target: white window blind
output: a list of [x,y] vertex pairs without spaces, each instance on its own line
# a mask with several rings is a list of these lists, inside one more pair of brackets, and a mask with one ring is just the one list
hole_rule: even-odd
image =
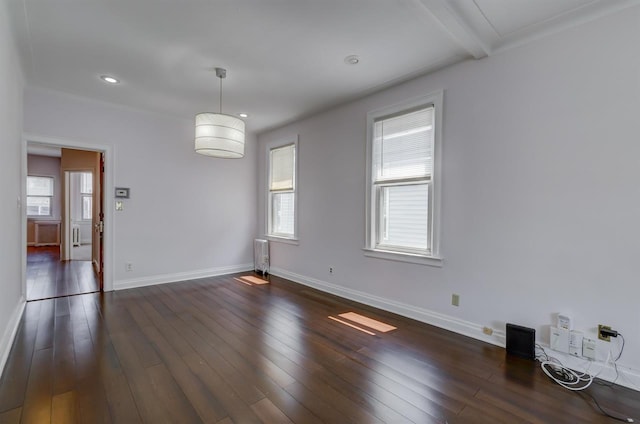
[[294,188],[295,151],[295,146],[294,144],[273,149],[271,151],[271,174],[270,189],[271,191],[284,190],[293,190]]
[[80,190],[82,202],[82,220],[92,220],[92,210],[93,174],[89,172],[85,172],[80,174]]
[[428,194],[429,188],[428,184],[413,184],[409,185],[386,186],[381,188],[381,200],[382,208],[381,219],[383,227],[380,236],[379,244],[385,246],[411,249],[424,250],[428,249],[428,215],[429,207]]
[[374,140],[374,158],[376,170],[375,180],[380,181],[396,179],[403,179],[417,177],[430,177],[433,167],[432,155],[433,143],[433,107],[398,116],[385,119],[375,122]]
[[27,196],[53,196],[53,177],[47,177],[27,176]]
[[93,177],[92,173],[88,172],[86,172],[81,174],[81,179],[80,190],[81,194],[92,194],[93,190],[93,185],[92,181]]
[[275,235],[294,235],[295,210],[295,200],[294,193],[290,192],[277,192],[272,194],[272,233]]

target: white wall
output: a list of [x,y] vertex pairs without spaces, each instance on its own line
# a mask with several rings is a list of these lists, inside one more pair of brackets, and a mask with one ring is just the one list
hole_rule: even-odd
[[0,215],[0,286],[0,374],[4,367],[9,351],[14,332],[24,304],[22,289],[22,247],[24,242],[22,232],[22,211],[18,200],[21,196],[21,140],[22,128],[23,76],[15,44],[10,29],[10,24],[6,8],[6,2],[0,2],[0,173]]
[[[115,289],[191,278],[242,269],[250,269],[252,262],[252,243],[256,230],[256,162],[255,136],[249,134],[247,138],[246,157],[240,160],[221,160],[198,155],[193,151],[193,121],[147,113],[81,98],[28,87],[25,91],[25,133],[75,142],[109,146],[114,149],[115,186],[131,188],[131,198],[124,201],[124,212],[115,212],[114,257],[114,271]],[[114,208],[114,193],[107,193],[107,208]],[[132,263],[133,271],[125,272],[126,262]]]
[[[640,8],[636,7],[487,59],[465,62],[259,136],[260,232],[264,232],[265,144],[299,133],[300,166],[299,185],[299,246],[271,242],[272,272],[499,344],[504,342],[504,323],[511,322],[536,328],[538,340],[548,343],[549,326],[558,312],[572,314],[578,329],[594,334],[598,322],[611,325],[626,335],[627,346],[619,363],[630,374],[640,375],[640,334],[638,262],[640,225],[640,118],[640,56],[634,42],[640,38]],[[366,112],[444,88],[442,211],[442,268],[364,257]],[[497,330],[492,338],[484,336],[480,330],[486,325]],[[460,307],[451,306],[451,294],[460,294]],[[601,358],[612,345],[599,342]]]

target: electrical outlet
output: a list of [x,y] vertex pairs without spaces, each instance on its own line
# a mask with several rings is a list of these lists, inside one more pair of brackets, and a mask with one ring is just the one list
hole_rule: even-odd
[[493,329],[485,326],[484,328],[483,326],[483,334],[491,336],[493,333]]
[[459,305],[460,300],[460,296],[457,294],[452,294],[451,304],[454,306],[458,307]]
[[610,336],[605,336],[601,334],[601,330],[604,329],[612,330],[611,329],[611,328],[612,327],[600,324],[598,326],[598,338],[601,340],[608,342],[610,342]]
[[130,272],[133,271],[133,264],[131,262],[127,262],[125,265],[125,270],[126,272]]
[[329,273],[332,274],[333,274],[333,267],[329,267]]

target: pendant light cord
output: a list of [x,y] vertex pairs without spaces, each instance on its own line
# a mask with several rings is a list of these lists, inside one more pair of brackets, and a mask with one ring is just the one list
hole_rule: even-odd
[[222,114],[222,81],[222,79],[224,78],[220,77],[220,102],[219,106],[220,114]]

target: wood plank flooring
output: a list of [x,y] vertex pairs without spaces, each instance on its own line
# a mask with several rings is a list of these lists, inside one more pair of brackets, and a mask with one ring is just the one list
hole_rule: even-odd
[[91,261],[60,261],[59,246],[46,247],[27,247],[27,254],[26,284],[27,292],[27,300],[36,300],[94,292],[99,290],[99,282],[95,274]]
[[[271,276],[271,284],[249,285],[236,278],[246,274],[231,275],[108,293],[96,293],[28,303],[4,373],[0,381],[0,423],[446,423],[611,423],[585,399],[550,382],[534,362],[506,356],[504,349],[326,294]],[[593,386],[589,390],[605,408],[622,415],[640,418],[640,393],[620,387]],[[371,328],[372,336],[327,317],[353,312],[398,328],[385,334]]]

